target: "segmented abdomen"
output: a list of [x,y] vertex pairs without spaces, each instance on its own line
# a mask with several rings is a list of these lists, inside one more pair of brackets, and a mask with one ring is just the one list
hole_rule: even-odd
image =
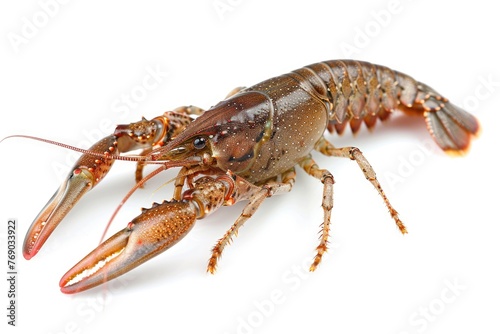
[[411,113],[418,113],[424,116],[430,133],[441,148],[446,151],[465,151],[469,145],[470,137],[478,133],[479,129],[479,122],[473,116],[451,103],[431,88],[407,75],[390,69],[386,67],[365,62],[350,60],[333,60],[313,64],[294,71],[288,75],[293,78],[305,89],[324,101],[328,108],[330,121],[328,127],[329,132],[337,131],[341,135],[348,123],[355,134],[364,122],[368,128],[372,128],[378,119],[384,120],[396,109]]

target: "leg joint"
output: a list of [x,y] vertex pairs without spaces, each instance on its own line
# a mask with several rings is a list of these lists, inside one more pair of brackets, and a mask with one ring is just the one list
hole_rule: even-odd
[[267,192],[266,197],[272,197],[274,193],[274,190],[272,186],[268,184],[266,184],[262,186],[262,190],[263,189]]
[[323,172],[321,178],[321,182],[324,184],[327,179],[331,179],[331,184],[333,184],[335,183],[333,175],[328,171],[326,170],[324,171]]
[[349,150],[349,158],[352,160],[356,160],[356,156],[358,156],[362,154],[362,152],[358,149],[360,148],[355,147],[351,147]]

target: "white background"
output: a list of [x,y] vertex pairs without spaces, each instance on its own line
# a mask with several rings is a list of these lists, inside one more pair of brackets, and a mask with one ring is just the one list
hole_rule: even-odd
[[[459,105],[466,105],[482,122],[482,133],[466,157],[452,158],[433,147],[421,119],[397,118],[375,128],[372,134],[364,130],[356,138],[327,135],[337,146],[352,145],[360,147],[374,167],[388,195],[410,231],[405,237],[400,234],[378,196],[353,162],[316,156],[319,163],[333,172],[336,179],[331,239],[332,247],[315,273],[293,270],[312,260],[321,218],[321,184],[300,171],[293,193],[267,200],[226,250],[215,276],[204,273],[211,247],[240,214],[242,204],[220,210],[197,224],[191,233],[177,246],[109,285],[74,296],[63,295],[57,286],[61,275],[95,246],[114,208],[133,183],[134,164],[117,162],[111,175],[71,212],[33,260],[18,259],[18,328],[6,326],[6,281],[1,286],[1,326],[11,333],[34,331],[38,333],[90,333],[148,331],[152,330],[182,333],[272,333],[281,332],[392,333],[499,332],[499,239],[497,154],[499,141],[500,59],[498,12],[489,1],[475,1],[463,5],[432,1],[275,1],[254,0],[158,1],[70,1],[51,8],[52,16],[43,13],[41,2],[29,0],[0,6],[1,37],[0,46],[0,137],[15,134],[35,135],[79,146],[101,133],[100,123],[120,124],[138,120],[143,115],[150,118],[178,106],[190,104],[208,107],[220,101],[233,87],[252,84],[317,61],[339,58],[355,58],[390,66],[430,85]],[[62,180],[54,166],[65,165],[71,153],[64,149],[24,139],[10,139],[0,143],[0,220],[5,223],[10,216],[19,219],[19,251],[28,226]],[[171,185],[158,189],[173,173],[157,178],[133,196],[110,229],[118,231],[145,206],[171,196]],[[149,67],[169,74],[128,113],[115,112],[122,95],[139,89]],[[22,36],[27,21],[41,26],[15,48],[12,43],[13,36]],[[1,228],[0,264],[6,270],[5,227]],[[357,49],[346,53],[346,44]],[[276,294],[280,300],[269,301]]]

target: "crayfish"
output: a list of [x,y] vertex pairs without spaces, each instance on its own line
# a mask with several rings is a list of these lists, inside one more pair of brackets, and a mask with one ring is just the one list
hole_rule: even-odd
[[[468,148],[471,140],[479,131],[479,124],[475,117],[450,102],[433,89],[407,75],[382,66],[351,60],[335,60],[313,64],[249,87],[234,89],[227,98],[206,111],[193,106],[177,108],[151,120],[143,119],[136,123],[117,126],[113,134],[99,141],[87,150],[69,147],[84,153],[70,172],[67,178],[35,219],[25,238],[23,253],[26,260],[35,256],[52,232],[80,198],[104,178],[115,160],[137,161],[136,186],[131,192],[162,171],[174,167],[181,167],[175,180],[173,199],[154,204],[129,222],[126,227],[104,242],[66,273],[60,281],[61,292],[74,293],[94,287],[125,273],[174,245],[190,231],[195,222],[220,208],[241,201],[248,202],[235,222],[213,247],[207,270],[214,273],[222,253],[243,224],[253,215],[266,198],[292,191],[295,182],[297,166],[323,184],[322,208],[324,213],[316,254],[311,262],[310,271],[315,270],[327,249],[333,200],[334,177],[327,169],[319,168],[310,152],[317,151],[328,156],[347,158],[355,161],[368,181],[375,187],[400,231],[406,234],[406,229],[384,192],[371,165],[357,147],[335,147],[324,137],[325,131],[342,134],[348,124],[354,134],[359,131],[363,123],[371,130],[379,120],[386,120],[396,110],[423,117],[429,132],[439,147],[446,152],[464,153]],[[143,178],[143,169],[146,164],[156,164],[160,167]],[[142,148],[140,155],[130,156],[120,154]],[[69,146],[51,141],[43,140],[65,147]]]

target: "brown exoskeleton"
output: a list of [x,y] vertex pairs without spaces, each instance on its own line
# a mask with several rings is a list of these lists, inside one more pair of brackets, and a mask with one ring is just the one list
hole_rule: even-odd
[[[126,126],[119,126],[114,134],[101,140],[83,155],[60,188],[35,220],[25,240],[24,255],[28,259],[35,255],[53,230],[80,197],[103,178],[116,158],[139,161],[137,179],[141,180],[143,164],[152,163],[162,164],[161,170],[178,166],[182,167],[176,180],[173,199],[144,210],[122,230],[103,243],[64,275],[60,283],[62,293],[73,293],[88,289],[123,274],[172,246],[187,234],[197,220],[225,205],[231,205],[242,200],[249,201],[240,216],[214,247],[208,265],[208,271],[214,273],[221,254],[238,230],[254,213],[266,198],[291,191],[295,181],[295,167],[300,166],[307,173],[323,183],[322,207],[324,212],[319,245],[310,270],[315,270],[327,248],[333,199],[334,178],[329,171],[318,166],[310,154],[315,150],[328,156],[343,157],[356,161],[365,176],[377,190],[401,232],[406,234],[406,229],[384,193],[371,166],[357,147],[336,148],[324,138],[325,130],[342,134],[347,125],[356,133],[363,123],[371,129],[378,119],[385,120],[396,110],[423,116],[430,134],[444,151],[462,153],[468,149],[471,139],[479,130],[479,123],[473,116],[452,104],[433,89],[409,76],[382,66],[350,60],[336,60],[313,64],[286,74],[234,92],[226,99],[203,113],[196,107],[181,108],[150,121],[145,120]],[[125,152],[137,148],[145,148],[140,157],[120,157],[117,152]],[[193,121],[189,114],[202,114]]]

